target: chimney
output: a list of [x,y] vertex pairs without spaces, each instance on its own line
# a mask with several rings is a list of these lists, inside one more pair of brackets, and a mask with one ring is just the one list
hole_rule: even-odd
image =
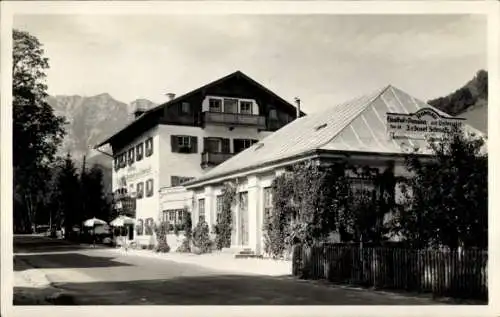
[[168,100],[169,101],[173,100],[175,98],[176,94],[174,93],[166,93],[165,95],[167,96]]
[[135,111],[134,112],[134,118],[136,119],[141,115],[146,112],[146,109],[142,107],[137,107]]
[[299,118],[301,117],[300,103],[301,101],[299,97],[295,97],[296,107],[296,117]]

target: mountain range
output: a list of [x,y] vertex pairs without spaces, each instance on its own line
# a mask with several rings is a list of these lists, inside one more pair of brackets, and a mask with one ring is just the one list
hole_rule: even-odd
[[[112,158],[97,151],[92,150],[93,146],[122,128],[133,120],[133,111],[138,107],[149,109],[157,105],[153,102],[146,99],[137,99],[127,104],[117,100],[107,93],[89,97],[74,95],[70,96],[60,95],[48,97],[48,102],[53,108],[56,114],[65,116],[68,122],[66,129],[67,133],[60,149],[60,154],[65,155],[68,151],[77,163],[82,163],[82,158],[86,155],[86,165],[91,166],[95,164],[101,167],[104,173],[104,182],[107,191],[111,191]],[[458,115],[466,118],[468,123],[479,130],[487,133],[487,72],[480,70],[476,76],[462,87],[448,95],[428,101],[428,103],[452,115]],[[105,152],[112,153],[109,148]]]
[[[47,101],[52,107],[57,115],[61,115],[65,117],[67,122],[66,128],[66,135],[59,150],[59,154],[64,156],[66,153],[70,153],[80,171],[85,155],[87,168],[97,164],[103,171],[104,180],[104,185],[107,192],[111,192],[112,159],[108,156],[92,149],[94,145],[115,133],[132,121],[134,117],[133,112],[137,107],[148,109],[157,105],[146,99],[137,99],[128,104],[117,100],[107,93],[103,93],[98,95],[88,97],[76,95],[64,95],[48,96]],[[111,149],[104,149],[104,152],[111,153]]]

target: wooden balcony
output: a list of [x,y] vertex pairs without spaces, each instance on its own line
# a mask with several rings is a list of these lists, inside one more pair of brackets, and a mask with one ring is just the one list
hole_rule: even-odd
[[227,160],[233,156],[235,155],[231,153],[219,153],[207,152],[203,152],[201,155],[201,165],[203,168],[217,165]]
[[262,130],[266,130],[266,119],[264,116],[256,115],[233,113],[213,112],[203,112],[202,115],[203,124],[204,126],[212,124],[213,125],[221,125],[233,127],[237,126],[252,127]]

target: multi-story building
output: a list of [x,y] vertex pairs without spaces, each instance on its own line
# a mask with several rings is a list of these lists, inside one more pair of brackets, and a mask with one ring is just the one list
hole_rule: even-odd
[[164,217],[168,217],[171,223],[179,222],[189,205],[190,195],[181,185],[185,181],[196,178],[292,121],[301,114],[300,110],[241,72],[238,71],[178,97],[168,93],[169,101],[150,110],[136,109],[135,120],[97,146],[101,147],[107,144],[111,146],[114,158],[113,181],[113,192],[126,193],[135,199],[135,216],[137,224],[134,235],[128,236],[140,243],[148,243],[152,234],[152,224]]

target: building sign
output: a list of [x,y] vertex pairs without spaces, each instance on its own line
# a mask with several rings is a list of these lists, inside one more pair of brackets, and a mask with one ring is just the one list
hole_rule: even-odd
[[134,181],[138,179],[146,176],[150,174],[151,174],[152,169],[151,167],[147,167],[149,168],[135,169],[131,172],[125,176],[126,180],[129,182]]
[[452,132],[454,127],[460,127],[463,123],[465,119],[461,118],[447,117],[442,116],[434,110],[430,108],[423,108],[414,113],[410,114],[387,113],[387,132],[391,138],[396,138],[425,139],[429,137],[437,138],[441,138],[446,134]]

